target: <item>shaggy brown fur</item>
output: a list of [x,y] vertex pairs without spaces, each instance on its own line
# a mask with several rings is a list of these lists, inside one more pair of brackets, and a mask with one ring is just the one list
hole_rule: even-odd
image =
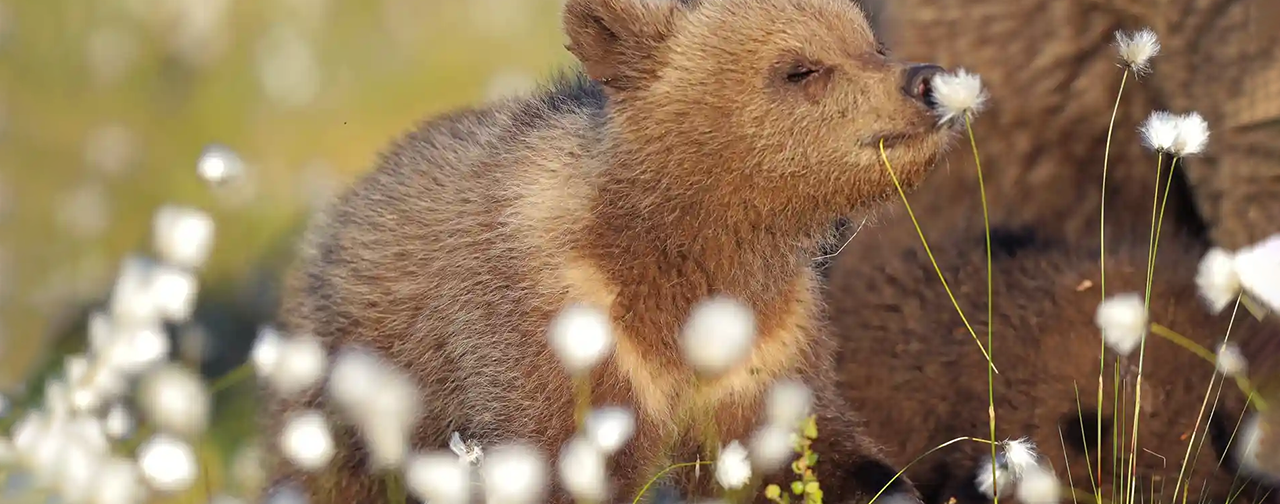
[[[550,352],[544,335],[550,318],[569,302],[586,302],[609,310],[618,348],[591,376],[594,404],[631,404],[639,415],[636,437],[610,464],[620,498],[630,498],[652,470],[667,462],[694,460],[699,448],[679,423],[694,407],[712,411],[720,440],[744,439],[756,425],[761,393],[777,376],[799,376],[816,388],[827,501],[864,502],[895,474],[879,457],[879,448],[858,432],[849,411],[831,390],[831,356],[811,261],[835,217],[866,211],[897,193],[879,160],[878,139],[887,138],[900,177],[909,188],[919,184],[955,133],[937,127],[918,86],[907,85],[916,70],[884,56],[860,9],[846,0],[708,0],[691,3],[632,0],[569,0],[564,18],[570,46],[592,80],[571,76],[539,94],[430,121],[401,139],[311,233],[310,250],[283,310],[287,330],[316,333],[333,347],[354,343],[373,348],[418,378],[426,416],[413,440],[418,449],[442,448],[454,429],[486,446],[525,439],[552,457],[574,429],[571,383]],[[676,336],[694,303],[718,292],[742,300],[755,311],[759,337],[750,362],[713,381],[695,397],[693,372],[680,358]],[[275,478],[303,479],[317,502],[374,502],[384,492],[364,474],[364,464],[348,433],[343,433],[337,480],[328,486],[277,463]],[[322,401],[314,395],[298,402],[276,401],[267,418],[279,419],[282,411]],[[662,439],[683,434],[673,452],[663,454]],[[905,482],[892,492],[913,492]]]
[[[1101,495],[1112,500],[1112,474],[1127,474],[1128,462],[1112,462],[1113,439],[1129,452],[1139,351],[1121,359],[1108,350],[1103,410],[1102,467],[1097,463],[1097,393],[1101,343],[1094,317],[1100,299],[1097,261],[1088,246],[1072,247],[1000,239],[994,260],[994,347],[997,438],[1028,437],[1037,444],[1063,484],[1081,490],[1080,502],[1093,502],[1090,473],[1103,475]],[[984,358],[948,298],[921,247],[903,249],[882,243],[874,253],[837,262],[833,271],[829,310],[841,347],[838,360],[844,398],[867,419],[867,434],[891,447],[889,459],[903,466],[933,447],[960,436],[989,438],[987,377]],[[1139,428],[1138,496],[1173,503],[1174,487],[1215,366],[1157,335],[1146,343]],[[1198,298],[1194,277],[1203,248],[1171,236],[1160,249],[1151,298],[1152,321],[1171,328],[1213,352],[1226,334],[1232,308],[1215,317]],[[1231,381],[1223,388],[1220,379],[1203,417],[1211,419],[1200,424],[1184,486],[1191,502],[1224,503],[1233,483],[1245,489],[1236,502],[1256,502],[1268,490],[1236,478],[1231,457],[1219,471],[1218,464],[1244,410],[1244,396]],[[988,501],[974,487],[975,472],[990,455],[989,445],[963,441],[930,455],[906,472],[930,504]],[[938,260],[967,317],[985,347],[987,335],[985,258],[980,236],[964,235],[964,241],[937,240]],[[1251,377],[1274,375],[1278,329],[1270,318],[1260,323],[1241,308],[1229,335],[1249,359]],[[1107,293],[1144,292],[1146,273],[1146,244],[1116,243],[1107,272]],[[1118,366],[1121,379],[1120,415],[1115,408],[1115,374]],[[1123,440],[1113,436],[1112,427],[1121,429]],[[1064,491],[1063,502],[1074,502]]]
[[[1206,235],[1216,243],[1234,249],[1280,231],[1280,44],[1273,28],[1280,20],[1280,3],[1270,0],[872,0],[869,4],[884,35],[898,56],[963,66],[980,73],[992,96],[992,108],[973,125],[982,155],[992,219],[1004,225],[1033,227],[1043,234],[1071,240],[1098,238],[1103,163],[1108,127],[1122,75],[1112,43],[1115,31],[1152,27],[1161,38],[1163,50],[1153,61],[1154,73],[1138,80],[1129,77],[1116,119],[1107,178],[1107,233],[1118,237],[1146,233],[1155,183],[1156,155],[1141,147],[1136,129],[1152,110],[1201,111],[1213,131],[1207,156],[1178,165],[1167,226]],[[910,200],[927,231],[981,223],[981,209],[972,153],[967,148],[954,150],[946,160],[947,168],[921,186]],[[896,211],[897,219],[888,227],[910,241],[912,232],[903,211]]]

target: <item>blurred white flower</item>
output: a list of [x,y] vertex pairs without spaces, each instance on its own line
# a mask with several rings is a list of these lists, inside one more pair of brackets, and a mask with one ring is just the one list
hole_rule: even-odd
[[233,481],[235,481],[238,487],[247,491],[256,492],[260,491],[266,483],[263,448],[260,442],[255,441],[246,444],[237,449],[233,455],[230,473]]
[[1035,444],[1025,437],[1006,441],[1000,443],[1000,450],[997,455],[999,464],[1008,468],[1013,472],[1016,481],[1020,478],[1026,468],[1038,464],[1039,458]]
[[572,438],[562,446],[558,464],[559,482],[577,502],[600,502],[605,500],[608,493],[606,456],[589,440],[579,435]]
[[768,474],[780,469],[799,456],[795,450],[796,436],[796,428],[776,423],[769,423],[756,430],[749,441],[750,447],[751,463],[763,473]]
[[327,392],[336,402],[340,410],[358,429],[369,453],[372,465],[376,468],[396,467],[402,463],[408,449],[408,437],[421,415],[421,398],[413,378],[397,370],[393,364],[386,362],[364,349],[356,347],[343,349],[337,356],[327,384]]
[[1255,244],[1238,251],[1234,257],[1235,268],[1243,287],[1254,298],[1263,303],[1271,310],[1280,310],[1280,234],[1275,234]]
[[748,452],[736,439],[720,450],[719,457],[715,463],[715,473],[716,481],[724,488],[729,490],[740,488],[748,482],[752,475]]
[[158,255],[163,261],[185,269],[199,269],[207,260],[213,247],[215,228],[214,220],[207,212],[194,208],[169,204],[161,207],[155,212],[152,222],[152,235],[154,247]]
[[587,372],[612,352],[614,347],[614,339],[608,314],[594,307],[582,304],[571,304],[565,308],[552,320],[549,332],[551,350],[571,374],[577,375]]
[[146,371],[167,359],[171,349],[172,344],[168,335],[158,321],[144,324],[118,326],[109,347],[103,353],[101,358],[116,370],[127,375],[135,375]]
[[616,406],[607,406],[594,409],[584,419],[583,430],[590,442],[606,456],[614,454],[631,438],[635,429],[635,416],[629,408]]
[[1171,149],[1176,156],[1191,156],[1200,154],[1206,149],[1210,133],[1207,122],[1199,113],[1191,112],[1177,116],[1177,127],[1178,131]]
[[258,43],[256,50],[257,70],[262,91],[267,98],[279,106],[288,107],[300,107],[312,103],[319,94],[321,86],[321,67],[312,44],[296,28],[286,24],[279,24],[269,30]]
[[1226,376],[1235,377],[1240,377],[1245,374],[1247,367],[1247,361],[1237,344],[1230,342],[1226,342],[1219,346],[1216,356],[1216,367],[1219,372]]
[[1199,264],[1195,279],[1200,296],[1208,306],[1210,312],[1215,314],[1219,313],[1228,305],[1237,298],[1242,287],[1240,278],[1235,269],[1233,254],[1215,246],[1207,252]]
[[457,455],[458,461],[464,465],[473,466],[478,466],[483,460],[483,451],[479,443],[473,441],[469,442],[464,442],[459,433],[455,431],[451,435],[449,443],[449,447],[452,452]]
[[269,376],[270,383],[279,394],[287,397],[302,393],[314,386],[322,379],[327,365],[327,354],[321,341],[314,336],[307,334],[289,335],[281,341],[277,361]]
[[682,331],[681,346],[684,357],[699,373],[708,376],[718,375],[745,361],[750,354],[754,341],[756,328],[754,314],[750,308],[736,300],[723,296],[715,296],[697,304],[691,309],[691,314]]
[[93,504],[144,504],[147,499],[147,489],[143,482],[137,465],[131,460],[121,457],[113,456],[106,459],[101,465],[95,479]]
[[103,425],[104,433],[113,440],[121,440],[129,438],[133,433],[136,423],[133,415],[126,406],[122,403],[117,402],[108,409],[103,420]]
[[1142,297],[1135,293],[1125,293],[1111,296],[1099,304],[1095,317],[1095,322],[1101,331],[1102,337],[1107,346],[1120,355],[1127,355],[1137,348],[1146,334],[1148,321],[1144,303]]
[[[283,337],[273,326],[261,326],[258,331],[252,348],[250,357],[257,375],[261,378],[269,378],[280,358],[280,353]],[[338,371],[335,363],[334,373]]]
[[1115,46],[1124,65],[1138,76],[1144,75],[1150,71],[1150,60],[1160,52],[1161,46],[1155,33],[1151,28],[1147,27],[1139,31],[1130,33],[1121,31],[1115,33]]
[[318,471],[327,465],[335,453],[335,445],[326,420],[321,411],[307,410],[290,415],[280,435],[280,447],[291,463],[305,471]]
[[770,389],[766,402],[766,417],[768,423],[777,424],[793,429],[809,416],[812,402],[812,394],[808,386],[799,380],[788,378],[777,379]]
[[411,432],[412,424],[408,424],[395,416],[381,417],[372,414],[363,417],[357,425],[361,439],[368,454],[370,466],[376,473],[401,466],[410,449],[408,436]]
[[1179,126],[1177,116],[1167,111],[1153,111],[1139,128],[1143,145],[1156,152],[1170,152],[1177,138]]
[[137,450],[137,460],[143,476],[150,486],[157,491],[167,493],[185,491],[195,481],[198,467],[196,457],[192,448],[180,439],[164,434],[156,434],[144,442]]
[[530,504],[542,502],[546,489],[547,468],[544,456],[531,446],[525,444],[516,443],[494,447],[487,452],[485,462],[480,468],[484,484],[485,504]]
[[447,452],[432,452],[412,455],[406,464],[405,475],[406,486],[412,494],[421,501],[436,504],[465,504],[469,501],[471,485],[470,478],[470,465],[458,463],[458,457]]
[[73,504],[88,502],[95,491],[93,486],[94,480],[101,467],[101,462],[106,453],[91,449],[91,445],[79,442],[74,439],[64,445],[58,457],[58,474],[56,481],[59,495],[65,502]]
[[988,456],[983,458],[983,462],[977,471],[974,483],[976,488],[989,499],[1000,497],[1006,497],[1009,493],[1009,489],[1014,483],[1013,475],[1007,467],[1000,465],[995,466],[993,476],[993,464],[991,458]]
[[203,149],[197,162],[197,174],[208,183],[215,185],[220,185],[237,179],[245,175],[245,164],[236,152],[228,147],[220,144],[210,144]]
[[189,320],[194,311],[198,289],[198,281],[192,272],[168,265],[160,265],[153,270],[152,287],[152,296],[158,312],[164,320],[177,323],[185,322]]
[[209,392],[200,376],[182,366],[174,364],[166,364],[148,373],[142,380],[139,391],[139,399],[144,412],[161,430],[184,437],[196,437],[207,428],[211,404]]
[[939,123],[945,123],[960,118],[967,118],[971,119],[984,109],[989,96],[981,84],[981,77],[962,68],[953,72],[941,73],[931,79],[929,84],[935,104],[935,112],[940,118]]
[[104,185],[97,182],[84,182],[61,195],[55,200],[54,217],[60,229],[79,239],[95,239],[102,235],[109,227],[111,220],[111,206],[110,197]]
[[[347,347],[338,351],[334,359],[331,373],[326,385],[326,391],[340,407],[352,411],[360,410],[369,400],[370,391],[375,390],[381,382],[389,380],[387,369],[392,366],[364,348],[358,347]],[[261,362],[273,361],[280,350],[272,350],[268,342],[261,352]],[[267,338],[262,341],[269,341],[271,334],[260,334],[260,338]],[[259,359],[258,351],[255,347],[255,360]]]
[[1058,504],[1062,497],[1062,487],[1055,475],[1049,470],[1038,464],[1034,464],[1025,468],[1021,480],[1017,485],[1015,496],[1020,504]]
[[96,411],[107,402],[123,396],[127,391],[129,385],[124,376],[115,369],[106,365],[99,360],[86,373],[82,378],[72,385],[71,392],[72,403],[75,410],[83,412]]

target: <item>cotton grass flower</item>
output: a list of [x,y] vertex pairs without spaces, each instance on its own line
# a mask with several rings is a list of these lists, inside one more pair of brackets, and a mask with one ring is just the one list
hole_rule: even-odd
[[211,404],[211,398],[203,380],[193,372],[177,364],[166,364],[147,374],[140,383],[139,398],[144,412],[161,430],[184,437],[190,438],[200,435],[207,427]]
[[943,73],[936,76],[930,81],[930,85],[934,102],[935,113],[940,117],[939,123],[945,123],[961,118],[971,119],[983,110],[989,97],[981,82],[980,76],[961,68],[952,73]]
[[146,503],[148,491],[142,480],[138,465],[129,459],[117,456],[112,456],[105,460],[99,468],[93,485],[94,491],[93,504],[141,504]]
[[605,500],[608,494],[606,455],[589,439],[580,435],[572,438],[562,446],[558,463],[559,482],[577,502],[600,502]]
[[701,301],[692,308],[691,314],[682,331],[681,348],[686,361],[703,376],[712,377],[719,375],[740,364],[749,356],[756,336],[755,315],[748,306],[734,299],[720,295]]
[[451,435],[449,443],[449,448],[457,457],[459,463],[470,466],[478,466],[483,460],[483,451],[481,446],[475,442],[464,442],[459,433],[455,431]]
[[741,488],[750,480],[752,473],[748,450],[735,440],[726,446],[722,447],[715,464],[715,477],[718,484],[724,488],[730,490]]
[[1232,451],[1236,458],[1242,473],[1263,481],[1273,483],[1280,482],[1280,476],[1270,462],[1276,459],[1275,453],[1266,453],[1275,449],[1275,430],[1263,413],[1255,411],[1250,413],[1247,418],[1242,420],[1236,439],[1236,444],[1240,449]]
[[279,361],[283,336],[272,326],[262,326],[258,331],[251,350],[250,359],[254,367],[256,375],[263,378],[268,378]]
[[989,498],[1005,497],[1010,489],[1021,481],[1029,468],[1036,466],[1039,458],[1034,444],[1025,438],[999,442],[997,457],[994,463],[988,455],[978,470],[975,479],[975,486],[978,490]]
[[1150,60],[1160,53],[1161,46],[1157,36],[1153,30],[1148,27],[1136,32],[1130,32],[1116,31],[1115,36],[1115,46],[1121,60],[1128,69],[1138,76],[1146,75],[1150,70]]
[[356,426],[369,453],[371,464],[377,469],[399,466],[408,454],[408,436],[421,416],[421,398],[414,380],[366,350],[355,347],[343,350],[336,358],[326,391],[334,399],[343,415]]
[[1139,132],[1144,146],[1156,152],[1171,152],[1178,138],[1179,130],[1179,117],[1167,111],[1153,111],[1139,127]]
[[413,455],[407,460],[405,471],[405,484],[412,495],[421,501],[436,504],[466,504],[470,498],[470,465],[458,463],[458,458],[452,454],[442,451]]
[[795,444],[797,440],[796,429],[775,423],[769,423],[756,430],[752,435],[749,441],[751,464],[762,472],[768,474],[784,467],[787,463],[796,458]]
[[1177,134],[1170,150],[1179,157],[1191,156],[1201,154],[1207,146],[1210,133],[1207,122],[1199,113],[1191,112],[1177,116]]
[[565,368],[573,375],[579,375],[593,368],[613,350],[614,341],[610,321],[608,314],[594,307],[582,304],[572,304],[565,308],[552,320],[549,333],[550,348]]
[[635,430],[635,417],[631,410],[623,407],[608,406],[595,409],[585,416],[583,430],[588,440],[605,455],[612,455],[630,440]]
[[1056,476],[1049,470],[1038,464],[1034,464],[1025,468],[1021,480],[1016,487],[1015,497],[1020,504],[1058,504],[1062,497],[1062,487]]
[[299,334],[287,337],[280,342],[279,357],[268,374],[269,382],[279,394],[286,397],[299,394],[313,387],[323,378],[327,363],[326,352],[320,340],[314,336],[307,334]]
[[812,400],[812,393],[807,385],[797,379],[784,378],[776,381],[770,389],[766,401],[766,414],[767,422],[793,428],[809,416]]
[[1217,370],[1225,376],[1234,377],[1239,377],[1245,374],[1247,367],[1247,361],[1236,343],[1228,342],[1224,342],[1217,350],[1215,363]]
[[1237,298],[1242,288],[1241,280],[1235,269],[1234,255],[1222,248],[1212,247],[1200,261],[1195,279],[1199,294],[1207,305],[1210,312],[1215,314],[1219,313]]
[[215,224],[211,216],[205,212],[194,208],[174,205],[164,205],[155,212],[152,222],[153,244],[158,255],[163,261],[185,269],[197,269],[205,263],[211,252],[214,239]]
[[138,464],[147,483],[155,490],[166,493],[180,492],[189,488],[196,479],[197,471],[197,460],[192,447],[179,439],[165,434],[157,434],[146,441],[137,449]]
[[221,144],[210,144],[204,148],[197,162],[197,174],[209,184],[220,185],[244,175],[244,161],[231,149]]
[[306,471],[318,471],[327,465],[335,453],[335,445],[327,422],[323,414],[314,410],[306,410],[291,415],[287,420],[279,439],[281,450],[292,464]]
[[1280,234],[1274,234],[1262,241],[1238,251],[1234,258],[1234,266],[1243,288],[1255,299],[1263,303],[1271,310],[1280,310]]
[[1132,352],[1140,344],[1146,333],[1148,320],[1143,299],[1138,293],[1126,293],[1112,296],[1101,302],[1098,307],[1095,316],[1095,323],[1101,331],[1103,339],[1107,346],[1119,355],[1126,356]]
[[547,466],[542,454],[528,444],[514,443],[493,448],[486,455],[486,461],[480,468],[484,484],[484,495],[486,504],[530,504],[542,502],[546,491]]
[[114,440],[123,440],[128,438],[133,434],[136,424],[133,414],[129,410],[123,403],[116,403],[109,407],[103,418],[103,431],[110,438]]

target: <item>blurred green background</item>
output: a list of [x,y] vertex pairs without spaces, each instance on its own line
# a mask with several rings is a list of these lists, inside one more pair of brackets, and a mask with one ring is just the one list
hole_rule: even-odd
[[[82,348],[86,313],[105,302],[121,260],[129,253],[151,254],[151,214],[163,203],[190,205],[214,214],[217,240],[209,265],[204,269],[196,320],[176,332],[197,331],[208,338],[202,370],[213,378],[242,361],[258,325],[268,321],[276,305],[278,282],[308,213],[371,166],[376,153],[397,135],[429,115],[523,91],[572,60],[562,46],[558,0],[0,0],[0,391],[18,396],[25,382],[38,394],[39,377],[57,368],[63,353]],[[196,161],[211,142],[231,147],[247,165],[244,178],[216,191],[197,176]],[[227,446],[240,443],[252,428],[245,420],[254,387],[247,382],[218,396],[217,417],[242,420],[221,423],[212,434]]]

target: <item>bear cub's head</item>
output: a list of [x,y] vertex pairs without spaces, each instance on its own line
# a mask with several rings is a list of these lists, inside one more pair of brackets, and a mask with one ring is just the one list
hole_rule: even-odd
[[881,159],[880,140],[901,183],[909,188],[919,183],[954,137],[954,122],[943,124],[933,112],[932,80],[944,69],[934,65],[898,62],[877,38],[862,9],[852,0],[567,0],[564,15],[569,50],[582,62],[589,77],[602,84],[609,98],[608,111],[613,148],[664,179],[673,179],[685,187],[708,187],[777,204],[772,210],[795,210],[794,205],[818,205],[824,208],[846,207],[897,195]]

